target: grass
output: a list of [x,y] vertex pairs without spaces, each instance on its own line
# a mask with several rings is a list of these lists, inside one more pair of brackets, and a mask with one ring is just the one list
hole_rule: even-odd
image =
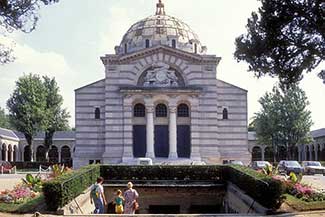
[[37,207],[44,202],[44,195],[41,195],[37,197],[24,203],[18,204],[11,203],[11,204],[4,203],[0,203],[0,212],[11,213],[30,213],[34,211],[36,211]]
[[301,212],[303,211],[307,211],[324,210],[325,208],[325,201],[309,202],[304,201],[293,196],[288,194],[285,194],[286,200],[285,202],[291,207],[296,210]]

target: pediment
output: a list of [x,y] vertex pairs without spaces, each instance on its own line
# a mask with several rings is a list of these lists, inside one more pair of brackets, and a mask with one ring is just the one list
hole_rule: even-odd
[[187,61],[198,64],[218,64],[221,59],[220,57],[216,57],[215,55],[201,55],[190,53],[180,50],[172,48],[167,46],[160,45],[151,48],[147,48],[136,52],[125,55],[107,55],[103,57],[101,57],[102,62],[103,60],[104,65],[109,64],[126,64],[148,57],[146,56],[150,56],[161,53],[180,58],[186,61]]

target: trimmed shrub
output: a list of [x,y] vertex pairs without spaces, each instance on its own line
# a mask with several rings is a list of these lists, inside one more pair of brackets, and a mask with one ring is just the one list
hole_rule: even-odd
[[44,183],[43,192],[45,197],[45,201],[49,211],[55,211],[59,208],[61,208],[78,196],[89,187],[96,182],[96,180],[100,175],[100,165],[90,165],[80,169],[63,175],[48,182]]
[[11,162],[11,163],[14,167],[15,165],[17,169],[36,169],[38,170],[40,165],[46,167],[52,166],[52,165],[56,163],[44,162]]
[[285,197],[282,196],[285,191],[285,187],[283,185],[281,181],[272,178],[261,173],[256,172],[256,171],[246,167],[236,165],[232,165],[225,168],[224,172],[224,176],[227,181],[231,182],[236,185],[248,195],[267,208],[275,210],[279,208],[284,201]]
[[103,176],[105,180],[115,181],[119,180],[132,181],[159,180],[163,180],[170,181],[170,180],[177,181],[206,181],[223,182],[222,175],[223,166],[214,165],[212,166],[173,166],[165,165],[143,166],[137,166],[105,165],[101,165],[101,176]]

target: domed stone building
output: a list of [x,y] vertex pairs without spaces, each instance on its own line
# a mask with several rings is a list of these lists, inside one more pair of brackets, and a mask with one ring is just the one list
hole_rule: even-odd
[[76,90],[76,135],[74,159],[74,166],[79,167],[93,162],[112,163],[123,163],[132,164],[137,162],[137,158],[147,157],[152,159],[154,163],[191,163],[196,162],[219,163],[225,160],[241,160],[248,163],[250,156],[248,149],[247,126],[247,91],[223,81],[217,79],[217,68],[221,58],[214,55],[207,55],[207,48],[203,46],[199,38],[189,26],[182,21],[166,14],[164,4],[159,0],[155,14],[132,25],[124,36],[120,44],[115,47],[115,54],[108,54],[100,58],[105,67],[105,78]]

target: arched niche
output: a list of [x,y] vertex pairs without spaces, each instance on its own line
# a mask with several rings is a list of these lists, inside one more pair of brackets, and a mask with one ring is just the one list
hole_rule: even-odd
[[145,69],[139,78],[137,84],[137,86],[142,87],[184,87],[185,83],[184,79],[179,71],[175,68],[165,63],[159,62],[160,63],[155,63],[153,64],[149,67]]

